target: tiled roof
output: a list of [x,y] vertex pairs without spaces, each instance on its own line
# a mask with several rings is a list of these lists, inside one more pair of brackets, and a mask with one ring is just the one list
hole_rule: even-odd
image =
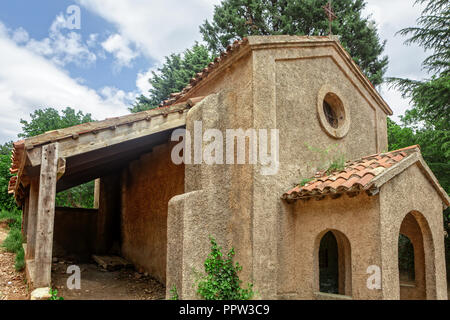
[[373,190],[375,178],[380,176],[393,166],[401,162],[412,153],[420,152],[418,144],[409,147],[387,153],[383,153],[367,156],[357,160],[345,162],[345,169],[328,174],[324,171],[318,172],[312,180],[303,186],[299,185],[285,193],[282,198],[289,201],[300,199],[306,199],[314,197],[322,198],[327,195],[335,197],[339,196],[345,193],[356,194],[361,191],[369,191]]
[[244,45],[248,44],[248,38],[242,38],[244,39],[234,41],[234,43],[227,46],[226,50],[224,51],[217,57],[206,67],[198,73],[191,79],[189,84],[180,92],[171,94],[170,98],[164,101],[160,105],[160,107],[167,106],[175,103],[185,96],[194,86],[198,83],[205,78],[215,69],[228,58],[240,49]]

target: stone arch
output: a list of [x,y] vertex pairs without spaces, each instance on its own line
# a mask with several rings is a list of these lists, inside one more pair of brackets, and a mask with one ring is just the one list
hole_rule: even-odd
[[[403,235],[409,238],[413,246],[414,254],[414,282],[405,284],[400,282],[399,291],[400,289],[400,299],[404,300],[419,299],[436,299],[436,286],[435,263],[435,251],[431,229],[424,215],[417,211],[411,211],[405,215],[401,223],[400,228],[398,233]],[[397,262],[398,260],[398,251],[397,253]]]
[[337,294],[351,296],[352,294],[352,272],[351,247],[350,242],[343,232],[333,229],[327,229],[318,234],[315,240],[314,251],[314,292],[320,292],[321,286],[319,258],[321,243],[325,236],[332,234],[336,242],[337,250],[337,262],[336,260],[338,279],[338,287]]

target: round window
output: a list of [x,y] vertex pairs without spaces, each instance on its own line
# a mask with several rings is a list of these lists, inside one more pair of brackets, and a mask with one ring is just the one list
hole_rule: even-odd
[[343,138],[347,133],[349,129],[350,117],[346,105],[336,93],[335,94],[336,90],[332,90],[328,86],[324,86],[320,91],[318,99],[318,114],[320,122],[324,130],[331,136],[335,138]]

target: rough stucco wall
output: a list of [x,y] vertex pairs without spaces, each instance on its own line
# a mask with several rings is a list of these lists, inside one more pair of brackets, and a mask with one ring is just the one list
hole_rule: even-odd
[[407,214],[412,212],[421,228],[424,244],[425,258],[427,299],[447,299],[447,291],[444,250],[443,209],[442,201],[432,185],[428,181],[417,165],[413,165],[384,185],[380,192],[382,255],[382,282],[384,299],[400,299],[398,261],[398,236],[402,222]]
[[168,143],[154,148],[152,152],[131,163],[123,172],[122,189],[122,211],[121,215],[122,229],[122,255],[129,260],[139,268],[148,272],[164,284],[166,277],[167,226],[168,202],[173,196],[184,193],[184,165],[175,165],[171,160],[171,151],[173,145]]
[[347,283],[346,294],[351,293],[352,299],[381,299],[381,290],[371,290],[367,288],[367,280],[370,275],[366,273],[368,266],[380,264],[379,215],[378,200],[376,196],[370,197],[364,193],[352,198],[345,195],[337,199],[326,198],[322,200],[297,201],[292,207],[292,217],[295,227],[292,243],[288,244],[279,241],[281,260],[288,261],[287,266],[280,270],[278,292],[281,297],[299,299],[314,299],[314,293],[319,291],[319,285],[318,250],[321,237],[329,230],[337,230],[347,237],[350,244],[351,257],[347,272],[346,280],[352,283]]
[[[183,287],[179,292],[183,298],[196,298],[192,285],[194,278],[192,274],[192,268],[202,271],[204,261],[210,250],[209,234],[215,237],[219,244],[223,246],[223,251],[227,251],[233,246],[236,251],[235,261],[242,265],[241,279],[245,282],[251,281],[252,265],[252,203],[251,199],[252,191],[252,165],[200,165],[192,164],[186,166],[185,190],[186,194],[171,201],[169,216],[169,221],[174,221],[174,225],[169,225],[169,239],[183,233],[183,255],[182,274],[173,269],[167,279],[172,279],[176,283],[184,283]],[[250,56],[245,56],[236,62],[219,77],[211,81],[207,85],[197,90],[193,96],[200,96],[220,90],[220,94],[209,96],[190,110],[187,116],[186,127],[194,140],[194,121],[202,121],[203,130],[210,128],[219,129],[223,134],[224,143],[226,143],[226,129],[245,129],[252,126],[252,80],[252,61]],[[180,253],[169,241],[169,256],[168,263],[181,260]],[[179,223],[179,212],[183,212],[183,223]],[[197,205],[196,210],[192,210],[190,203]],[[194,155],[194,142],[190,154]],[[203,147],[210,143],[203,143]],[[168,287],[172,286],[169,280]]]
[[[307,164],[318,161],[317,154],[305,153],[305,143],[324,148],[336,142],[321,129],[316,115],[317,95],[320,85],[327,82],[343,91],[351,109],[352,123],[348,136],[340,141],[346,142],[344,148],[347,158],[356,158],[377,152],[387,145],[386,138],[376,134],[385,129],[385,115],[354,73],[330,45],[306,43],[284,48],[272,48],[272,44],[255,51],[223,70],[219,77],[204,80],[199,87],[194,87],[184,99],[221,92],[221,98],[215,103],[203,101],[188,112],[187,129],[192,129],[194,120],[204,120],[204,126],[221,129],[228,128],[280,129],[280,169],[278,174],[270,176],[261,175],[261,165],[220,166],[213,169],[207,165],[186,165],[186,192],[199,191],[215,192],[221,196],[209,203],[207,211],[218,203],[222,203],[227,220],[227,230],[217,236],[221,242],[236,248],[236,260],[243,265],[242,280],[253,282],[260,298],[273,299],[281,297],[278,292],[289,292],[283,286],[293,286],[281,277],[293,277],[285,267],[294,264],[288,248],[293,241],[296,233],[289,205],[280,200],[280,196],[293,184],[314,173],[314,169]],[[177,197],[172,203],[173,213],[189,211],[186,199]],[[174,234],[182,234],[178,228],[188,228],[176,219]],[[178,260],[194,253],[173,251]],[[200,248],[209,248],[206,238]],[[191,219],[184,215],[183,223]],[[376,109],[381,112],[377,120]],[[185,236],[182,242],[190,243]],[[283,60],[294,59],[293,63]],[[226,100],[225,107],[220,100]]]
[[53,252],[54,256],[74,255],[85,260],[89,259],[94,250],[96,230],[96,226],[98,211],[94,209],[70,208],[57,207],[55,210],[55,217],[53,243]]
[[[317,46],[307,43],[287,48],[273,48],[254,51],[253,55],[254,65],[253,83],[254,105],[254,128],[278,128],[280,133],[280,166],[278,174],[273,176],[264,176],[259,173],[259,166],[254,166],[254,189],[253,196],[254,258],[254,272],[255,286],[262,296],[268,298],[276,298],[276,293],[280,288],[280,282],[272,274],[277,274],[281,277],[293,277],[288,271],[293,262],[288,248],[294,240],[293,219],[286,204],[282,202],[279,198],[289,187],[314,174],[320,159],[320,153],[309,151],[305,144],[323,150],[339,142],[339,151],[343,152],[347,159],[354,159],[380,151],[386,144],[385,138],[377,137],[377,131],[387,130],[382,119],[387,117],[343,60],[331,46]],[[342,139],[337,140],[331,137],[322,129],[317,116],[318,91],[325,85],[335,89],[349,108],[351,119],[349,133]],[[381,114],[377,123],[376,109]],[[289,287],[280,292],[290,292]],[[293,287],[288,280],[285,285]]]

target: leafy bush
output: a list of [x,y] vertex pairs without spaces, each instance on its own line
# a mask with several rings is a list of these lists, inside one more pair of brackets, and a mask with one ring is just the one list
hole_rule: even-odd
[[18,271],[23,270],[25,267],[25,253],[23,248],[21,245],[21,247],[17,253],[16,252],[15,263],[15,269]]
[[16,254],[15,263],[15,267],[18,272],[23,269],[25,265],[24,256],[24,252],[22,244],[23,240],[21,228],[22,220],[22,214],[20,210],[15,209],[10,211],[2,210],[0,213],[0,221],[7,221],[10,228],[8,235],[4,241],[3,240],[2,246],[9,252]]
[[233,259],[235,252],[233,247],[224,258],[220,247],[218,246],[214,238],[210,236],[211,246],[211,251],[204,264],[205,268],[206,276],[199,281],[197,293],[203,298],[207,300],[250,300],[254,295],[252,284],[248,284],[247,289],[240,288],[242,282],[239,278],[238,273],[243,269],[238,263],[234,264]]
[[170,300],[179,300],[179,298],[176,286],[174,284],[170,290],[170,294],[171,294]]
[[58,294],[58,290],[56,289],[51,289],[51,287],[49,292],[51,296],[48,300],[64,300],[64,298],[63,297],[59,297]]

